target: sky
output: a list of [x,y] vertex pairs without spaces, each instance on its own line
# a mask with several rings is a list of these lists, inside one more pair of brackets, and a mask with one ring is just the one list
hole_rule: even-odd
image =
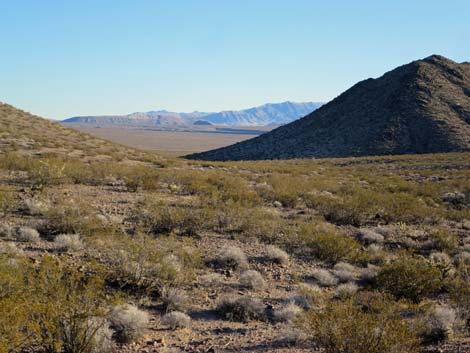
[[162,109],[181,112],[242,109],[270,102],[295,101],[314,101],[325,102],[335,97],[358,81],[371,77],[377,77],[397,66],[434,54],[444,55],[458,62],[470,61],[470,0],[321,1],[303,0],[0,0],[0,100],[46,118],[59,119],[80,115],[121,114]]

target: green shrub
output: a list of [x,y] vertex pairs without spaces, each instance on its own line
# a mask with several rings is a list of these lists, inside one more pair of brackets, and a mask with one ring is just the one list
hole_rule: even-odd
[[445,228],[440,228],[442,229],[437,229],[429,234],[429,239],[433,242],[433,246],[436,250],[441,251],[453,251],[458,245],[458,237]]
[[333,264],[343,260],[357,260],[362,256],[362,252],[360,244],[352,238],[335,230],[334,227],[326,225],[315,225],[310,224],[303,226],[298,237],[298,245],[304,254],[313,256],[323,261]]
[[41,347],[45,352],[58,353],[92,353],[97,342],[95,335],[104,326],[110,300],[104,293],[102,278],[98,275],[88,276],[74,266],[65,266],[56,259],[45,257],[37,269],[18,259],[13,262],[6,258],[0,259],[0,285],[2,292],[0,299],[0,352],[17,352],[37,346]]
[[443,284],[441,271],[439,269],[423,259],[415,258],[405,256],[396,260],[390,264],[385,265],[379,272],[375,281],[376,288],[382,290],[391,294],[398,298],[406,298],[418,302],[424,298],[437,294],[440,290]]
[[321,310],[311,310],[305,314],[304,318],[299,321],[299,326],[316,342],[320,344],[326,353],[388,353],[405,352],[410,353],[418,351],[419,343],[414,332],[410,330],[409,326],[396,309],[392,302],[381,299],[374,302],[371,308],[365,310],[351,299],[343,301],[331,301]]

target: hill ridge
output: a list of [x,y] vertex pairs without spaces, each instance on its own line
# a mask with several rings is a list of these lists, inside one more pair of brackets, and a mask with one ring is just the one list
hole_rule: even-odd
[[234,145],[210,151],[186,156],[191,159],[222,160],[276,159],[317,157],[337,157],[461,151],[470,151],[470,66],[458,63],[441,56],[433,55],[423,59],[400,66],[374,79],[370,78],[357,83],[334,99],[307,116],[263,135]]

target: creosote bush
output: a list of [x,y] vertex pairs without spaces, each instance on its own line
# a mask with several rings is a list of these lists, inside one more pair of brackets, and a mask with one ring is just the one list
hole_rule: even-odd
[[419,342],[415,334],[397,310],[393,303],[382,299],[378,299],[371,303],[369,308],[365,310],[352,299],[344,301],[329,301],[325,307],[319,310],[310,310],[298,323],[305,333],[322,347],[326,353],[388,353],[405,352],[409,353],[418,352]]
[[375,280],[375,284],[377,289],[386,291],[398,298],[406,298],[418,303],[423,298],[435,295],[440,291],[443,284],[442,279],[442,274],[440,270],[425,260],[419,258],[415,258],[407,256],[403,256],[390,264],[386,264],[379,272]]
[[298,240],[303,249],[302,251],[328,263],[336,263],[343,260],[356,260],[362,255],[361,248],[358,242],[352,238],[335,230],[334,227],[323,224],[324,225],[307,225],[302,228]]
[[99,341],[98,333],[106,324],[107,309],[111,301],[104,293],[103,282],[101,276],[87,276],[74,266],[64,265],[56,259],[46,256],[36,269],[21,259],[12,262],[3,256],[0,260],[0,287],[4,289],[0,301],[0,352],[15,352],[35,346],[42,347],[46,352],[57,353],[94,353]]

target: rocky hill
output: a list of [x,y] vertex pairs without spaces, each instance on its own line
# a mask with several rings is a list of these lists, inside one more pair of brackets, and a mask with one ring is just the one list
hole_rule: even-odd
[[373,155],[431,153],[457,151],[470,151],[470,63],[457,63],[441,56],[434,55],[399,67],[385,74],[380,78],[361,81],[329,103],[302,119],[281,127],[259,137],[220,149],[188,156],[187,158],[209,160],[250,160],[318,157],[339,157]]
[[124,115],[94,116],[79,116],[66,119],[62,123],[85,124],[104,126],[119,125],[134,126],[138,125],[155,126],[187,126],[192,124],[197,121],[204,120],[213,124],[219,125],[238,126],[266,126],[286,124],[302,117],[320,107],[323,103],[308,102],[304,103],[286,102],[274,104],[266,104],[261,106],[243,110],[235,111],[225,111],[213,113],[196,112],[188,113],[181,113],[171,112],[164,110],[145,112],[141,112]]

